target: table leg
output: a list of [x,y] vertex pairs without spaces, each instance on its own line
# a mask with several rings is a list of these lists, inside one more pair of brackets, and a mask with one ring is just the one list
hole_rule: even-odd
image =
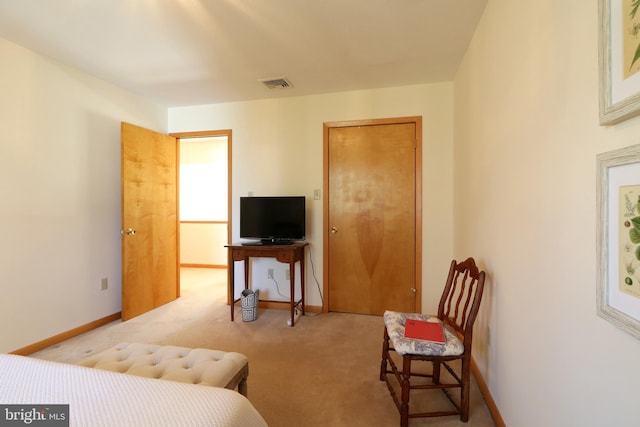
[[243,263],[244,261],[244,288],[245,290],[249,288],[249,257],[245,257]]
[[231,320],[233,323],[234,319],[235,298],[234,285],[235,281],[234,278],[235,262],[233,258],[234,257],[230,257],[229,262],[228,261],[230,272],[229,279],[229,283],[228,287],[230,292],[230,300]]
[[295,261],[291,261],[289,265],[290,277],[290,317],[291,315],[290,326],[292,327],[294,326],[295,310]]
[[300,258],[300,262],[301,284],[301,311],[302,315],[305,315],[305,266],[304,251],[304,247],[300,249],[302,253]]

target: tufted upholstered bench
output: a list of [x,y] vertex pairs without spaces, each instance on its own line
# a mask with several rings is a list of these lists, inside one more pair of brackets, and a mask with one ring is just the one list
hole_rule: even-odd
[[248,361],[247,357],[239,353],[197,348],[195,349],[172,346],[166,346],[136,343],[121,343],[104,351],[88,357],[77,364],[83,366],[129,374],[144,377],[157,378],[188,383],[233,389],[237,388],[240,394],[247,396]]

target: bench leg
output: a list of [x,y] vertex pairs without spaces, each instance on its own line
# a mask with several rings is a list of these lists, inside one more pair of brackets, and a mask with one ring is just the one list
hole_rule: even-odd
[[245,376],[238,384],[238,392],[242,395],[246,397],[248,397],[247,384],[247,380]]
[[247,363],[241,370],[237,372],[233,379],[225,386],[225,388],[233,390],[237,388],[238,392],[242,395],[246,397],[248,392],[247,382],[249,373],[249,368]]

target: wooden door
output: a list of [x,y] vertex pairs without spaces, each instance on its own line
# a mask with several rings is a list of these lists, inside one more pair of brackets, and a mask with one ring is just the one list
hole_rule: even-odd
[[416,301],[420,290],[418,249],[419,235],[419,166],[417,117],[407,122],[371,121],[364,125],[328,125],[326,133],[326,150],[328,185],[328,206],[325,210],[327,237],[325,241],[328,261],[325,270],[328,274],[328,310],[333,311],[380,315],[386,310],[417,311]]
[[122,319],[127,320],[176,299],[179,293],[178,244],[178,218],[177,214],[178,186],[178,148],[176,138],[122,122],[121,129],[122,209]]

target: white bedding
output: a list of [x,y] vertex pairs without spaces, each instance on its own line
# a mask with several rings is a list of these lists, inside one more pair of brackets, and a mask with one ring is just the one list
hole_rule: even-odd
[[125,374],[54,362],[16,355],[0,354],[0,404],[23,404],[27,405],[58,404],[69,404],[69,414],[70,426],[84,427],[93,426],[153,427],[202,426],[249,427],[262,427],[268,425],[248,400],[237,392],[221,388],[139,377]]

